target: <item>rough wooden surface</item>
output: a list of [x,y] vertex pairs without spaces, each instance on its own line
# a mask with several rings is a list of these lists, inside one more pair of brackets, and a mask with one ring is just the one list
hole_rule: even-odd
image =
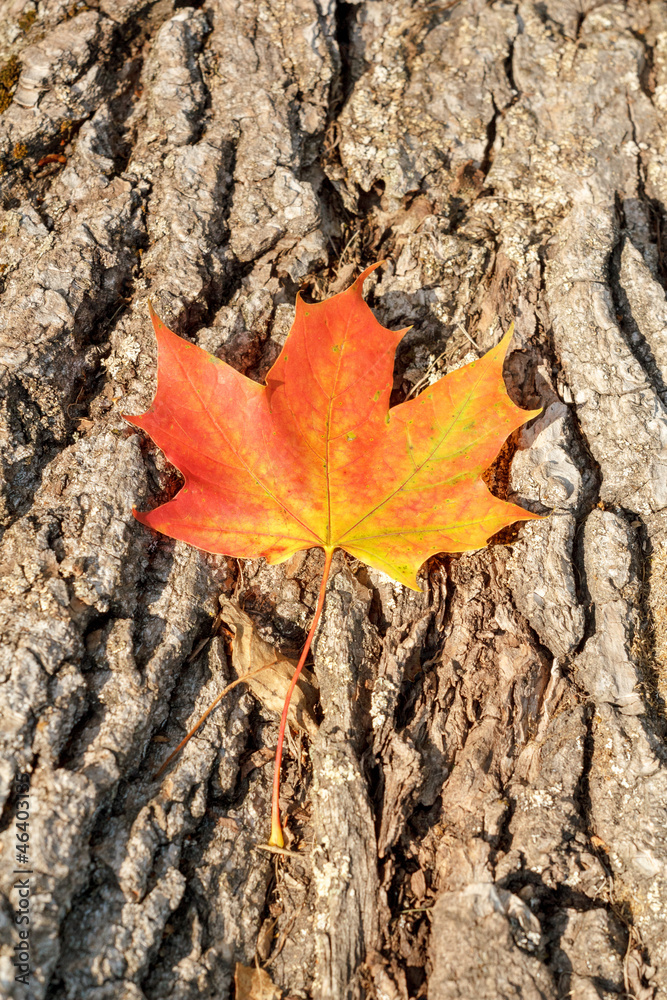
[[[261,962],[285,998],[408,1000],[667,999],[667,325],[665,231],[667,192],[667,5],[661,0],[354,0],[207,0],[196,8],[141,0],[6,0],[0,6],[0,146],[2,201],[0,336],[0,458],[3,476],[0,544],[2,873],[0,994],[18,1000],[185,1000],[231,996],[235,963]],[[154,389],[155,349],[147,313],[148,298],[171,327],[258,379],[269,369],[289,328],[297,289],[317,298],[344,287],[362,264],[389,259],[367,284],[369,301],[385,326],[411,326],[397,357],[395,400],[492,346],[514,316],[517,333],[505,373],[515,402],[546,411],[508,447],[489,479],[496,490],[552,517],[524,526],[487,550],[428,563],[418,595],[339,555],[313,657],[320,693],[319,732],[294,738],[283,777],[289,846],[301,856],[273,857],[254,848],[266,838],[276,717],[244,687],[236,688],[163,778],[154,772],[206,705],[235,675],[218,599],[238,600],[263,639],[293,657],[305,633],[317,594],[322,555],[314,551],[278,568],[205,555],[150,533],[133,519],[131,506],[174,494],[179,480],[155,449],[120,418],[146,408]],[[14,982],[13,779],[16,772],[32,773],[32,973],[30,989]]]

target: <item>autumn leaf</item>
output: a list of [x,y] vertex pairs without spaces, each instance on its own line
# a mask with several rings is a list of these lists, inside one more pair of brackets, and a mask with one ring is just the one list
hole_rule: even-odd
[[176,498],[153,511],[136,515],[147,526],[211,552],[240,557],[265,556],[270,563],[281,563],[299,550],[317,546],[332,550],[338,547],[417,590],[417,570],[432,554],[481,548],[503,526],[535,516],[492,495],[481,478],[510,433],[538,412],[519,409],[508,397],[501,374],[510,334],[483,358],[448,374],[414,399],[389,409],[395,349],[406,331],[393,332],[381,327],[361,297],[363,281],[374,268],[368,268],[348,290],[316,305],[297,299],[296,318],[283,350],[262,385],[170,331],[152,314],[158,345],[158,392],[150,409],[141,416],[125,418],[148,433],[186,480]]
[[[414,398],[390,408],[395,350],[407,330],[393,332],[381,326],[362,298],[362,285],[376,265],[365,270],[349,289],[320,303],[308,304],[297,297],[295,321],[281,353],[261,386],[205,351],[175,335],[150,311],[158,344],[158,387],[154,402],[144,415],[125,418],[148,433],[185,478],[184,486],[173,500],[137,518],[147,526],[211,552],[240,557],[264,557],[271,563],[282,563],[296,552],[316,545],[325,551],[325,572],[316,615],[284,705],[277,757],[278,766],[288,702],[319,618],[332,554],[337,547],[416,590],[419,567],[433,554],[478,549],[505,525],[537,516],[491,494],[482,478],[510,433],[541,411],[522,411],[508,396],[501,373],[512,332],[482,358],[448,374]],[[276,825],[277,798],[276,778],[272,843],[283,844]]]

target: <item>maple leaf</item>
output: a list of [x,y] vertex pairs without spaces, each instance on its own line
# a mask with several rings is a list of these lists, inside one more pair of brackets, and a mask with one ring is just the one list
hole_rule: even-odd
[[[170,331],[150,309],[158,345],[158,389],[152,405],[144,415],[125,418],[148,433],[186,479],[176,498],[152,511],[135,515],[143,524],[208,551],[239,557],[265,557],[269,563],[280,563],[298,551],[319,545],[325,551],[325,569],[316,614],[284,706],[277,758],[279,768],[287,705],[319,619],[332,553],[338,547],[416,590],[418,570],[431,554],[479,549],[502,527],[537,515],[492,495],[481,477],[497,456],[508,435],[539,412],[520,409],[509,399],[501,373],[512,330],[484,357],[445,376],[412,399],[390,408],[395,349],[407,330],[393,332],[381,326],[362,298],[363,281],[379,264],[367,268],[347,290],[320,303],[308,304],[297,297],[295,321],[281,352],[262,385]],[[282,845],[277,810],[276,776],[272,843]]]
[[407,330],[393,332],[381,327],[361,296],[362,284],[375,265],[365,270],[349,289],[321,303],[307,304],[297,297],[295,321],[281,353],[262,385],[173,333],[151,312],[158,344],[158,391],[148,412],[125,419],[146,431],[186,479],[176,498],[150,512],[135,514],[143,524],[208,551],[239,557],[265,557],[269,563],[280,563],[300,550],[318,546],[328,551],[339,547],[413,589],[419,589],[415,574],[431,554],[479,549],[504,526],[536,515],[492,495],[481,478],[511,432],[541,411],[524,411],[510,401],[501,372],[512,332],[482,358],[450,373],[413,399],[390,408],[395,348]]

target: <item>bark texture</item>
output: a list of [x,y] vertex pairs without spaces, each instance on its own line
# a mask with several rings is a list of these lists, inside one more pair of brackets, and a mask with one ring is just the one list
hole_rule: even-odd
[[[164,0],[6,0],[0,6],[0,147],[2,202],[0,330],[0,593],[1,995],[18,1000],[188,1000],[233,996],[234,963],[262,964],[284,998],[407,1000],[667,999],[667,257],[667,5],[661,0],[206,0],[196,8]],[[317,596],[323,555],[313,550],[279,567],[206,555],[150,533],[133,519],[131,507],[174,495],[179,477],[120,414],[145,410],[154,392],[155,351],[146,302],[176,331],[260,380],[285,341],[299,287],[316,299],[346,286],[359,267],[382,257],[389,261],[367,284],[369,300],[384,326],[412,327],[398,352],[394,401],[490,348],[514,317],[517,331],[505,373],[514,401],[545,412],[510,443],[489,476],[493,489],[551,517],[518,529],[484,551],[429,561],[417,594],[338,554],[313,656],[320,706],[288,755],[283,789],[291,855],[275,857],[255,848],[267,838],[276,716],[256,688],[236,687],[165,776],[154,773],[207,704],[237,674],[227,625],[292,657],[299,651]],[[31,981],[15,983],[15,774],[31,774]]]

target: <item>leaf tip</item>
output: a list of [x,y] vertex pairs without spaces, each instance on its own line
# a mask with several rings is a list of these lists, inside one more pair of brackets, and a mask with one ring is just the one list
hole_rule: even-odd
[[517,504],[513,504],[515,511],[515,515],[508,525],[531,521],[532,520],[547,520],[551,515],[552,511],[550,511],[545,514],[539,514],[522,507]]
[[515,322],[512,320],[507,330],[499,342],[498,349],[502,350],[503,359],[508,352],[510,344],[513,338],[515,330]]
[[172,333],[155,311],[153,307],[152,300],[148,299],[148,307],[149,313],[153,326],[156,337],[159,343],[160,335],[165,331]]
[[387,263],[387,259],[383,259],[378,261],[364,269],[361,273],[355,280],[353,288],[354,287],[360,292],[365,281],[370,275],[373,272],[380,267]]

